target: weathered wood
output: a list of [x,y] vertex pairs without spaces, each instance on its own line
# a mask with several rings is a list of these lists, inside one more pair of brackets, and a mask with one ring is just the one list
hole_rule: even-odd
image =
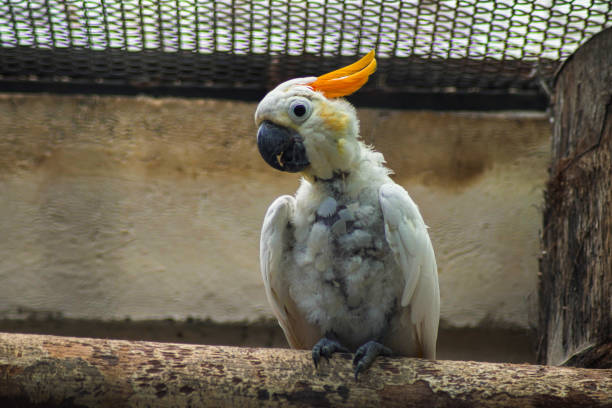
[[564,363],[594,368],[612,368],[612,257],[612,51],[612,29],[607,29],[594,37],[580,48],[564,65],[556,77],[553,112],[554,118],[552,152],[552,159],[543,220],[542,243],[543,249],[540,266],[539,299],[540,305],[538,362],[556,365]]
[[246,406],[344,406],[503,407],[582,406],[597,407],[612,406],[612,370],[593,370],[574,368],[450,361],[432,361],[404,358],[380,358],[358,381],[354,381],[349,354],[335,356],[316,370],[313,366],[309,352],[284,349],[260,349],[61,337],[0,333],[0,406],[135,406],[206,406],[223,407]]

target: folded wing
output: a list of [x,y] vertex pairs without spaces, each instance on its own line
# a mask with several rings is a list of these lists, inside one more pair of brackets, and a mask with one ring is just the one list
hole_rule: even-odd
[[293,241],[292,229],[290,225],[290,218],[295,206],[295,199],[287,194],[276,199],[269,208],[265,217],[262,229],[260,245],[260,265],[267,298],[278,321],[291,347],[303,349],[312,347],[320,335],[316,329],[306,321],[297,308],[289,293],[289,288],[283,268],[289,264],[288,259]]
[[402,312],[403,316],[401,320],[403,325],[412,325],[415,329],[417,340],[425,358],[435,359],[440,306],[437,267],[433,248],[425,224],[417,206],[402,187],[394,183],[389,183],[382,186],[379,191],[379,198],[384,218],[386,239],[404,276],[404,285],[401,300]]

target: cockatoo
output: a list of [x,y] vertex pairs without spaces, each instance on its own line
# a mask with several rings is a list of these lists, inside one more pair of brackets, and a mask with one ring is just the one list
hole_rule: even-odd
[[400,355],[435,359],[439,316],[439,288],[435,255],[426,226],[417,206],[405,190],[391,179],[382,154],[365,145],[360,139],[356,110],[343,97],[356,91],[365,84],[377,66],[372,51],[355,63],[321,76],[293,79],[279,85],[265,96],[256,109],[257,143],[261,155],[270,166],[281,171],[302,173],[302,180],[295,196],[284,195],[276,199],[267,210],[262,228],[260,246],[260,265],[267,297],[290,346],[299,349],[311,349],[315,368],[322,357],[328,359],[336,352],[354,352],[354,373],[356,378],[380,355]]

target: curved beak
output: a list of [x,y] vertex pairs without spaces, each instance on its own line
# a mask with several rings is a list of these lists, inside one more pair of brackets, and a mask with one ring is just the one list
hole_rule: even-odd
[[268,121],[264,121],[259,127],[257,135],[257,144],[261,155],[266,162],[272,167],[278,170],[289,172],[298,172],[304,169],[310,164],[306,154],[302,136],[296,132]]

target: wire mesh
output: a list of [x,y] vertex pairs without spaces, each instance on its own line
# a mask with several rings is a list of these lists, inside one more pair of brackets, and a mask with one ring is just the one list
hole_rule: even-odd
[[549,80],[556,67],[592,35],[612,25],[612,2],[608,0],[475,0],[343,1],[321,0],[298,1],[276,0],[256,1],[234,0],[199,1],[187,0],[102,0],[98,1],[48,0],[29,1],[0,0],[0,77],[3,81],[26,80],[127,85],[144,87],[157,85],[183,87],[239,89],[267,89],[288,78],[320,74],[346,63],[374,48],[379,60],[378,74],[368,87],[386,92],[414,90],[441,91],[469,91],[498,90],[512,92],[538,89],[539,82]]

